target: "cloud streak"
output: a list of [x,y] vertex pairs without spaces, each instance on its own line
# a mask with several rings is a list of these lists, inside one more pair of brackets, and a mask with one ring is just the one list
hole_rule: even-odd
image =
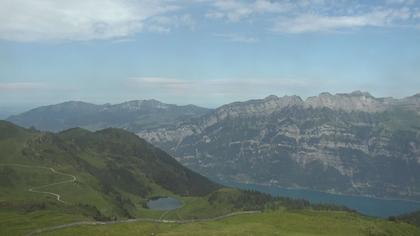
[[409,10],[405,8],[398,10],[378,10],[364,14],[358,15],[334,16],[328,16],[309,14],[300,15],[294,18],[279,18],[272,29],[274,32],[289,33],[295,33],[318,32],[322,31],[327,32],[335,31],[343,29],[367,27],[379,27],[392,26],[398,21],[406,20],[410,18],[411,14]]
[[267,27],[273,32],[297,34],[311,32],[330,32],[342,30],[369,27],[383,27],[414,26],[418,24],[418,15],[419,7],[416,7],[417,2],[414,0],[396,0],[380,3],[369,3],[361,1],[336,1],[324,0],[302,1],[277,1],[259,0],[249,1],[230,0],[226,1],[215,1],[210,4],[210,9],[207,14],[208,18],[216,20],[224,20],[231,23],[245,22],[264,21],[273,22],[273,25]]
[[270,1],[266,0],[258,0],[250,2],[241,1],[235,0],[216,0],[211,2],[211,4],[214,9],[209,11],[206,15],[208,18],[217,19],[226,19],[233,22],[236,22],[244,18],[252,16],[270,13],[281,13],[286,11],[291,10],[292,6],[289,2],[285,1],[279,2]]
[[9,83],[0,83],[0,92],[17,92],[32,91],[36,91],[49,89],[49,85],[48,87],[47,85],[42,83],[24,82],[13,82]]
[[224,41],[231,42],[248,43],[254,43],[258,42],[258,39],[254,37],[246,36],[245,35],[229,33],[230,34],[214,34],[214,36],[223,39]]
[[54,92],[71,92],[76,90],[76,88],[71,86],[59,86],[55,84],[40,82],[0,82],[0,92],[3,94],[13,95],[12,94],[18,95],[35,93]]
[[177,10],[177,6],[162,0],[140,0],[136,1],[132,0],[74,0],[70,1],[40,0],[35,1],[27,0],[15,0],[11,1],[0,1],[0,39],[16,41],[20,41],[63,40],[80,40],[78,41],[88,40],[122,38],[127,37],[143,30],[145,26],[145,21],[160,15]]
[[142,92],[151,91],[153,90],[155,94],[171,94],[187,96],[192,95],[208,95],[243,96],[248,91],[254,93],[259,93],[263,94],[272,93],[278,93],[275,91],[285,91],[285,89],[295,89],[299,90],[306,89],[310,89],[314,87],[320,86],[333,82],[326,80],[313,80],[291,79],[284,78],[272,79],[218,79],[196,80],[188,80],[160,77],[139,77],[135,78],[129,78],[126,85],[131,88]]
[[[117,40],[132,38],[140,32],[170,33],[175,29],[185,28],[191,30],[195,30],[200,27],[205,29],[209,21],[219,21],[224,23],[235,24],[244,23],[240,30],[250,32],[255,32],[247,30],[253,27],[267,31],[282,33],[332,32],[347,29],[370,27],[381,27],[416,26],[420,24],[420,7],[417,0],[393,0],[374,2],[362,1],[302,0],[298,1],[282,0],[275,1],[267,0],[199,0],[195,1],[187,0],[178,1],[168,0],[76,0],[68,1],[46,0],[18,0],[8,1],[0,1],[0,39],[5,40],[22,42],[43,41],[62,41]],[[232,31],[232,35],[225,35],[226,41],[237,42],[254,42],[255,37],[243,36]]]
[[313,95],[326,90],[325,87],[337,87],[337,81],[325,79],[312,79],[298,78],[294,79],[290,78],[245,79],[241,78],[221,79],[182,79],[162,77],[138,77],[126,79],[124,93],[132,99],[138,98],[139,95],[143,98],[158,98],[170,103],[189,104],[189,103],[212,107],[216,107],[225,103],[235,101],[246,100],[265,97],[271,94],[282,96],[285,95],[293,95],[297,94],[302,96]]

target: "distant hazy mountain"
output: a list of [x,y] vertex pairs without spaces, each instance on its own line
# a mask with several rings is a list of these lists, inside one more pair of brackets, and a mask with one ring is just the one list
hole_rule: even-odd
[[276,97],[272,96],[259,100],[253,100],[225,105],[202,116],[174,127],[166,127],[138,132],[139,136],[168,151],[182,163],[207,176],[231,181],[304,188],[341,193],[371,195],[382,197],[420,199],[420,94],[402,99],[386,98],[376,98],[367,93],[357,91],[349,94],[335,94],[324,93],[304,100],[297,96]]
[[201,116],[210,110],[192,105],[180,106],[162,103],[155,100],[135,100],[113,105],[110,104],[100,105],[76,101],[72,101],[36,108],[18,115],[9,117],[7,120],[23,127],[34,127],[40,130],[53,131],[59,131],[75,127],[80,127],[92,130],[96,130],[111,127],[122,128],[130,131],[137,132],[145,129],[173,125],[181,121],[185,121],[195,117]]

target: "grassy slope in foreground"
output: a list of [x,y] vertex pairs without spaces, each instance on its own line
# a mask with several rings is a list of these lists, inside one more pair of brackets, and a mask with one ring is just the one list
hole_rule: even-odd
[[70,228],[44,233],[43,235],[60,235],[64,236],[69,235],[143,235],[252,235],[297,235],[301,236],[318,235],[347,235],[351,236],[364,235],[402,235],[406,236],[415,235],[420,235],[420,230],[414,226],[403,223],[394,223],[382,220],[364,217],[349,212],[319,211],[302,210],[297,212],[285,211],[279,211],[260,213],[262,214],[236,216],[219,221],[201,223],[179,224],[165,224],[147,223],[143,222],[139,223],[98,226],[82,226]]

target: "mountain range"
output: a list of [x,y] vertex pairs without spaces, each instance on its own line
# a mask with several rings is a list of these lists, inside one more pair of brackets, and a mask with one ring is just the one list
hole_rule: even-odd
[[[329,205],[315,205],[303,200],[295,200],[272,196],[254,191],[247,191],[224,187],[184,167],[163,151],[135,135],[122,129],[110,128],[94,132],[79,128],[73,128],[56,133],[44,132],[20,127],[6,121],[0,121],[0,235],[101,235],[105,232],[110,235],[203,235],[237,235],[250,234],[276,235],[280,232],[287,234],[312,235],[335,235],[338,229],[346,235],[418,235],[419,229],[403,222],[416,223],[417,215],[410,215],[391,219],[396,222],[363,216],[344,207]],[[169,196],[183,204],[179,208],[166,210],[149,208],[148,202]]]
[[[420,200],[420,94],[400,99],[390,98],[376,98],[368,93],[357,91],[347,94],[336,94],[324,93],[304,100],[298,96],[289,96],[279,97],[272,95],[265,98],[227,104],[215,109],[205,109],[192,106],[184,107],[172,106],[174,110],[166,111],[155,107],[167,107],[160,102],[154,102],[155,117],[171,117],[166,119],[152,119],[154,124],[136,122],[134,114],[141,118],[147,116],[148,110],[135,109],[137,113],[119,112],[130,117],[123,122],[118,119],[107,118],[106,112],[98,111],[102,118],[96,123],[111,127],[122,127],[134,132],[139,136],[168,152],[184,165],[204,175],[218,180],[308,189],[345,194],[364,195],[387,198],[399,198]],[[95,129],[94,119],[87,122],[83,119],[85,112],[81,109],[68,110],[66,103],[36,109],[7,119],[12,122],[28,127],[33,126],[38,129],[56,130],[65,129],[67,124]],[[54,115],[72,113],[64,121]]]
[[109,104],[99,105],[78,101],[70,101],[55,105],[44,106],[33,109],[18,115],[9,117],[7,120],[24,127],[28,128],[32,126],[44,131],[53,131],[55,132],[77,127],[85,128],[91,130],[98,130],[111,127],[125,129],[132,132],[137,132],[144,129],[160,127],[168,125],[173,125],[185,120],[203,115],[211,110],[193,105],[178,106],[171,104],[166,104],[152,99],[150,100],[135,100],[117,104]]

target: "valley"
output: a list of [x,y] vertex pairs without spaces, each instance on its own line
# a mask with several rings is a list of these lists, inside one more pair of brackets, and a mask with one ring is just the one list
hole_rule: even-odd
[[[305,235],[311,231],[316,233],[321,222],[330,222],[333,218],[335,227],[348,227],[342,235],[349,235],[356,232],[366,236],[368,232],[389,235],[393,232],[403,232],[407,235],[416,235],[420,230],[406,223],[396,223],[385,220],[363,216],[344,207],[321,204],[311,204],[307,201],[276,197],[253,191],[247,191],[223,187],[183,167],[168,155],[128,132],[117,129],[109,129],[93,132],[80,129],[70,129],[57,134],[42,132],[21,128],[5,121],[0,121],[0,145],[1,149],[0,184],[0,235],[72,235],[76,234],[91,235],[101,235],[104,229],[111,235],[124,233],[128,235],[159,233],[164,235],[169,232],[176,235],[193,234],[194,230],[200,230],[203,234],[232,233],[264,233],[268,235],[280,232],[293,232]],[[147,207],[147,202],[160,196],[169,196],[183,203],[181,207],[168,210],[154,210]],[[277,224],[284,219],[297,220],[295,225],[291,227],[287,221]],[[348,223],[349,218],[360,222],[354,225]],[[109,166],[108,160],[114,160],[114,166]],[[330,228],[327,232],[334,232],[334,228]],[[160,171],[150,170],[157,167]],[[311,223],[316,218],[319,222]],[[308,228],[302,230],[302,225]],[[255,222],[249,225],[248,221]]]
[[77,126],[94,131],[101,128],[122,128],[134,133],[167,152],[183,165],[205,176],[219,181],[311,190],[332,193],[390,199],[420,200],[420,150],[420,95],[415,95],[399,99],[391,98],[376,98],[366,92],[355,91],[347,94],[335,94],[325,93],[305,99],[295,96],[278,97],[273,95],[265,98],[227,104],[214,109],[201,108],[193,105],[183,106],[162,103],[155,100],[131,101],[114,105],[97,105],[80,102],[69,102],[36,108],[18,115],[12,116],[7,120],[28,128],[32,127],[46,131],[58,131]]

